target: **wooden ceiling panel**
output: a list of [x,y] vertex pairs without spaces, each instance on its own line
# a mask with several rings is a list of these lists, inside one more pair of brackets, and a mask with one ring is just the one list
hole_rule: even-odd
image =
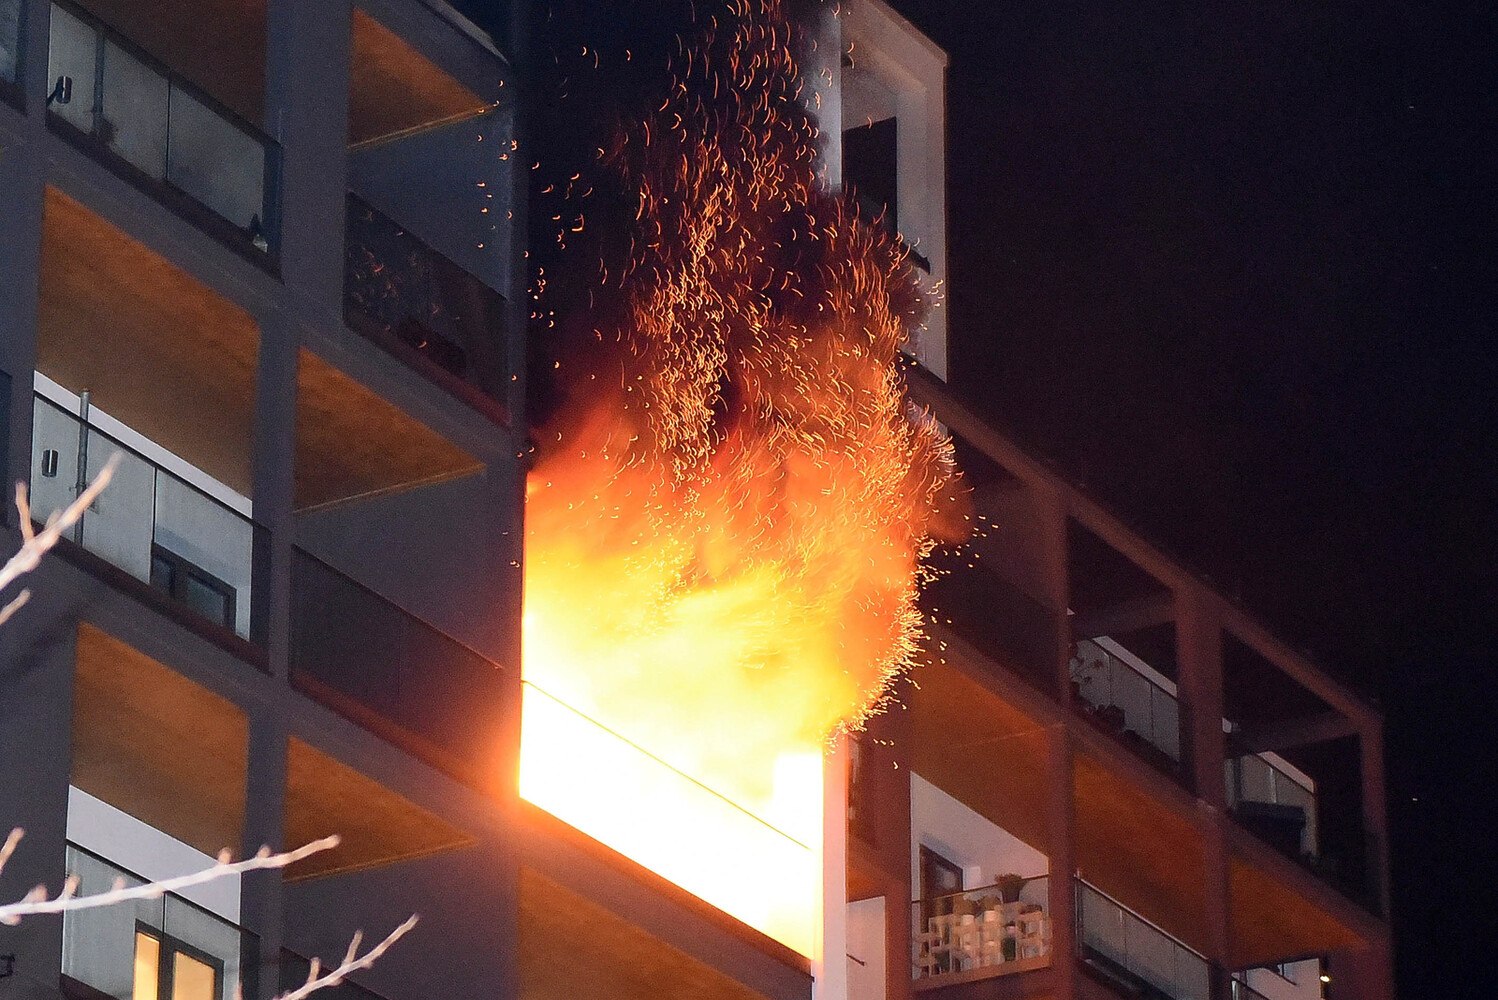
[[75,786],[196,849],[212,855],[226,847],[238,853],[243,824],[247,766],[248,721],[236,706],[119,640],[85,623],[78,630],[74,697],[72,782]]
[[336,849],[316,854],[288,870],[288,878],[293,881],[366,869],[427,856],[473,844],[474,838],[369,777],[293,736],[288,747],[285,825],[288,846],[304,844],[336,833],[342,842]]
[[349,106],[349,143],[356,144],[371,142],[417,128],[478,113],[487,106],[483,100],[424,57],[407,42],[361,10],[355,9],[352,24],[352,59]]
[[301,351],[298,378],[295,505],[302,512],[353,499],[371,497],[474,473],[482,467],[478,460],[391,403],[309,351]]
[[39,288],[38,370],[75,393],[90,390],[93,404],[240,493],[250,497],[255,385],[259,346],[259,331],[250,314],[54,188],[46,192]]
[[577,1000],[584,997],[606,997],[615,1000],[763,1000],[761,995],[672,947],[606,909],[554,883],[529,868],[522,868],[520,883],[519,943],[521,1000]]

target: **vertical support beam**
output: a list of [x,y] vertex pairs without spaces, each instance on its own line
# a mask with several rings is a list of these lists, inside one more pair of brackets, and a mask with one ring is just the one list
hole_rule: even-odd
[[264,537],[257,537],[253,599],[260,605],[252,615],[257,640],[265,644],[270,672],[279,679],[289,676],[290,579],[296,461],[297,376],[300,345],[296,325],[282,312],[269,312],[259,317],[260,345],[255,391],[253,507],[257,529]]
[[1026,486],[1034,505],[1038,577],[1037,582],[1045,606],[1054,612],[1055,694],[1064,706],[1070,707],[1072,703],[1070,668],[1072,638],[1069,611],[1070,601],[1068,521],[1068,507],[1065,496],[1058,488],[1048,483],[1035,482]]
[[1049,844],[1048,908],[1051,920],[1054,995],[1058,997],[1074,997],[1077,972],[1076,899],[1074,877],[1077,873],[1073,750],[1069,730],[1063,722],[1048,727],[1046,740],[1048,790],[1047,821]]
[[4,289],[3,307],[0,311],[0,369],[11,376],[11,391],[7,411],[0,420],[8,437],[0,453],[7,457],[6,468],[0,468],[6,486],[0,523],[11,523],[15,520],[8,493],[15,482],[29,478],[32,412],[32,375],[37,357],[39,274],[45,188],[38,146],[21,136],[0,131],[0,288]]
[[[242,856],[247,856],[265,845],[277,850],[298,846],[284,843],[285,786],[287,770],[287,730],[278,707],[258,704],[248,710],[249,727]],[[241,924],[259,937],[258,983],[245,983],[245,996],[251,1000],[269,1000],[279,994],[280,952],[284,922],[282,877],[279,869],[245,874],[241,884]]]
[[1225,763],[1226,744],[1223,729],[1223,701],[1224,697],[1221,626],[1207,598],[1194,588],[1178,589],[1175,594],[1180,692],[1184,695],[1185,720],[1188,729],[1182,742],[1202,817],[1203,845],[1205,936],[1209,956],[1213,961],[1212,996],[1225,998],[1230,988],[1223,966],[1229,962],[1231,935],[1231,916],[1226,818]]
[[[0,900],[15,900],[40,883],[55,895],[63,884],[70,776],[74,663],[76,656],[76,626],[66,609],[78,594],[63,594],[54,577],[33,581],[34,599],[0,631],[0,773],[6,777],[0,792],[0,838],[14,826],[24,829],[25,836],[0,877]],[[16,995],[29,996],[25,983],[35,984],[38,996],[55,995],[62,958],[62,918],[34,917],[4,931],[4,952],[15,954]]]
[[1386,917],[1391,913],[1389,878],[1389,846],[1388,842],[1386,777],[1381,720],[1375,718],[1363,722],[1359,727],[1359,735],[1363,820],[1365,835],[1365,865],[1369,891],[1380,907],[1380,913]]
[[822,883],[819,895],[820,934],[818,952],[813,961],[813,1000],[848,1000],[847,943],[847,801],[849,770],[849,737],[844,733],[825,755],[823,763],[823,812],[821,858]]
[[349,0],[325,0],[316,4],[299,0],[267,0],[266,127],[282,147],[280,195],[280,268],[286,287],[311,304],[319,319],[334,325],[341,323],[345,224],[348,116],[351,48],[351,10]]

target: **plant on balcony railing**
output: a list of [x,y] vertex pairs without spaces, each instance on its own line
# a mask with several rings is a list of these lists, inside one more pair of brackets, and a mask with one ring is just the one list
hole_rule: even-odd
[[916,980],[957,973],[990,970],[995,974],[1026,971],[1049,964],[1051,929],[1047,909],[1048,875],[1027,878],[1005,876],[992,885],[913,902],[913,973]]
[[276,185],[279,147],[248,123],[78,7],[54,1],[51,14],[49,64],[50,93],[46,101],[50,119],[114,163],[127,167],[127,174],[178,207],[196,207],[227,223],[246,244],[263,253],[274,251],[277,241]]
[[1103,728],[1134,744],[1144,757],[1169,772],[1178,771],[1181,761],[1179,703],[1174,694],[1093,639],[1083,639],[1076,644],[1069,670],[1078,706]]

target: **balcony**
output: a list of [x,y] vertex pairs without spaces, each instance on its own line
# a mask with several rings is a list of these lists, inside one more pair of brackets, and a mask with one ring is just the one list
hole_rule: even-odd
[[1024,879],[1016,877],[988,886],[917,901],[912,904],[913,978],[917,981],[948,982],[1030,971],[1050,965],[1051,939],[1050,917],[1047,911],[1048,875]]
[[259,641],[263,635],[265,605],[256,583],[263,578],[266,531],[252,520],[250,502],[188,463],[89,405],[87,393],[74,398],[38,373],[38,384],[49,387],[54,399],[39,392],[34,396],[31,489],[33,511],[39,519],[69,504],[115,453],[122,457],[111,484],[71,529],[72,543],[118,571],[130,587],[217,636],[224,634],[246,641]]
[[357,196],[348,195],[344,299],[347,324],[441,386],[485,412],[499,413],[508,380],[504,321],[505,299],[478,279]]
[[1081,878],[1076,881],[1077,942],[1084,968],[1124,995],[1152,1000],[1209,1000],[1211,972],[1206,958]]
[[404,747],[439,768],[481,788],[498,787],[504,764],[500,714],[505,705],[503,671],[494,663],[298,547],[292,559],[291,679],[298,688],[381,736]]
[[1293,858],[1317,857],[1316,816],[1317,799],[1314,782],[1275,756],[1267,754],[1243,754],[1226,761],[1226,802],[1240,823],[1281,852]]
[[48,116],[52,128],[182,215],[258,261],[275,255],[277,245],[279,147],[224,105],[77,6],[54,2],[51,15]]
[[1180,709],[1173,683],[1109,637],[1079,640],[1070,663],[1070,676],[1078,705],[1093,722],[1132,746],[1136,753],[1167,773],[1179,775],[1181,766]]
[[[222,917],[169,892],[153,900],[66,913],[63,920],[62,993],[71,1000],[96,1000],[103,997],[170,997],[174,1000],[229,1000],[240,995],[255,996],[259,949],[258,937]],[[143,885],[145,879],[71,843],[67,846],[66,869],[79,878],[79,892],[86,895],[109,891],[117,882],[129,886]]]

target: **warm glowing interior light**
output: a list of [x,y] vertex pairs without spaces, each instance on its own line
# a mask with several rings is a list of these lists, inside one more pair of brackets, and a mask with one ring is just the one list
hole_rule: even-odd
[[158,995],[160,972],[160,941],[153,936],[137,931],[135,938],[134,970],[132,1000],[158,1000]]
[[[713,905],[802,954],[811,956],[815,940],[815,895],[819,880],[817,840],[803,841],[672,768],[529,683],[525,686],[520,791],[525,799]],[[777,761],[773,815],[802,836],[820,837],[821,787],[820,757]]]

